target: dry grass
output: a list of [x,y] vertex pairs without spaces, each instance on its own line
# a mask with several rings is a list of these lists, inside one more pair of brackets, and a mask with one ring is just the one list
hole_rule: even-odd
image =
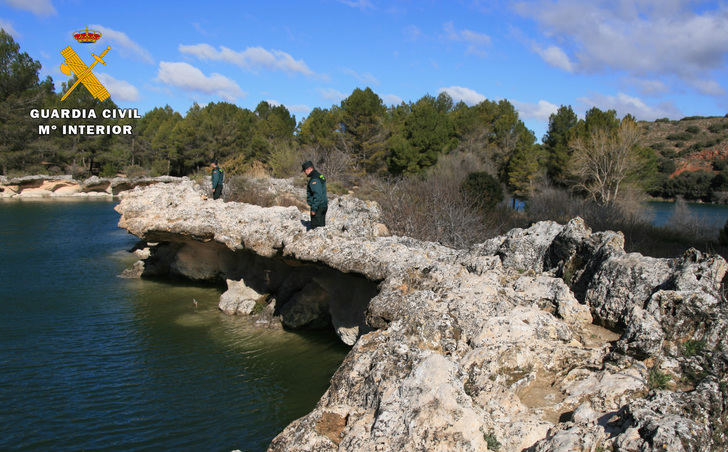
[[458,248],[463,248],[475,243],[481,242],[514,227],[523,225],[524,216],[507,208],[496,208],[485,213],[464,196],[460,188],[463,180],[470,172],[481,171],[488,167],[471,154],[456,154],[442,158],[438,165],[424,176],[414,176],[385,179],[372,177],[360,182],[363,188],[357,192],[358,196],[375,200],[381,205],[384,222],[392,233],[435,242]]
[[225,184],[223,195],[223,199],[227,202],[241,202],[265,207],[278,206],[288,207],[293,206],[307,211],[307,205],[290,193],[276,193],[270,189],[270,184],[266,182],[266,178],[254,178],[246,176],[232,176]]

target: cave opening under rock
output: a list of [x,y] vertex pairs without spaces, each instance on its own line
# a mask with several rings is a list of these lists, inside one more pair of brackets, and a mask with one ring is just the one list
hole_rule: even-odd
[[359,274],[346,273],[316,262],[306,262],[280,255],[269,257],[259,255],[249,250],[234,251],[215,241],[178,240],[139,244],[136,248],[149,247],[149,252],[140,271],[140,277],[171,279],[181,279],[227,286],[227,291],[221,296],[220,309],[228,314],[247,315],[258,324],[264,326],[280,325],[288,329],[314,329],[333,328],[341,340],[348,345],[353,345],[358,337],[373,329],[366,322],[366,313],[370,300],[379,293],[379,281],[373,281]]

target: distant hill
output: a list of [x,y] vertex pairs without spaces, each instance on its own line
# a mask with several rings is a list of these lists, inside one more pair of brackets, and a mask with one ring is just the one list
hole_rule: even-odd
[[693,116],[674,121],[666,119],[659,119],[653,122],[639,122],[645,131],[644,144],[652,148],[664,158],[674,160],[675,166],[669,177],[675,177],[685,172],[704,171],[718,173],[715,162],[728,160],[728,117],[701,117]]

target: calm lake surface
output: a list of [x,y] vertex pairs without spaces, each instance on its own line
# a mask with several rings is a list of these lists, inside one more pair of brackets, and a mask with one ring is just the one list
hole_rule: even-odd
[[[127,251],[137,240],[116,226],[119,217],[110,201],[80,201],[69,202],[0,202],[0,450],[262,450],[289,422],[309,412],[328,386],[328,380],[349,350],[331,332],[302,334],[255,329],[218,311],[219,288],[123,279],[116,277],[134,259]],[[193,296],[200,304],[195,311]]]
[[[711,228],[720,228],[725,224],[728,219],[728,206],[711,204],[695,203],[687,203],[690,214],[702,220],[703,224]],[[662,202],[652,201],[647,203],[649,211],[653,216],[652,223],[657,226],[663,226],[668,222],[673,214],[675,206],[675,202]]]

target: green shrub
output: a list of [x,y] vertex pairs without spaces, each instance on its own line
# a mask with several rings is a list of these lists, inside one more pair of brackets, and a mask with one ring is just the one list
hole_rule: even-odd
[[690,126],[689,126],[685,129],[687,133],[694,134],[700,133],[698,132],[700,131],[699,127],[692,125]]
[[294,176],[300,171],[300,164],[301,156],[294,146],[284,143],[274,145],[268,157],[268,164],[274,177],[283,178]]
[[674,133],[667,135],[666,139],[672,141],[682,141],[687,140],[691,138],[690,134],[686,132],[683,132],[679,133]]
[[493,451],[497,451],[501,448],[501,444],[498,440],[493,431],[491,431],[487,433],[484,433],[484,439],[486,442],[489,450]]
[[701,354],[704,350],[707,345],[705,341],[701,340],[688,340],[682,344],[684,356],[689,357],[695,356]]
[[128,165],[124,170],[124,174],[129,178],[138,178],[146,176],[147,172],[144,168],[138,165]]
[[658,172],[666,174],[672,174],[676,169],[676,165],[674,159],[664,158],[658,161]]
[[101,177],[115,177],[117,173],[117,169],[113,163],[109,162],[106,162],[102,167],[100,174]]
[[661,372],[657,367],[653,367],[649,372],[648,377],[648,386],[652,389],[666,389],[669,382],[671,381],[672,377],[668,374]]
[[659,118],[654,121],[657,123],[667,123],[671,122],[669,118],[665,117],[661,118]]
[[262,313],[269,303],[270,295],[271,294],[263,294],[262,296],[257,299],[253,308],[250,313],[254,315]]
[[487,211],[493,209],[497,204],[503,200],[503,193],[501,185],[495,177],[486,172],[474,172],[467,175],[461,186],[461,190],[468,200],[480,208]]
[[349,190],[339,181],[327,181],[327,192],[330,194],[340,195],[347,194]]
[[677,153],[672,149],[665,149],[661,151],[662,156],[666,158],[673,159],[676,157],[677,157]]
[[154,177],[160,176],[168,174],[169,164],[168,160],[155,160],[151,163],[150,174],[153,178]]

